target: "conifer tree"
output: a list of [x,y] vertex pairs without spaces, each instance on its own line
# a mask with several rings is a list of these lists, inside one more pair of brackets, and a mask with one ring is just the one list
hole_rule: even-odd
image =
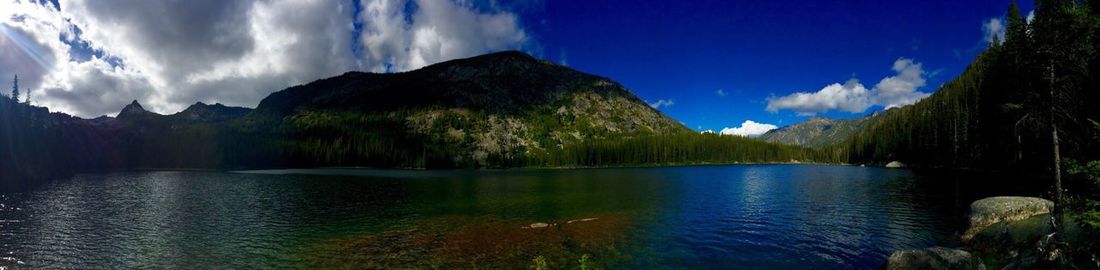
[[15,75],[13,80],[12,93],[10,98],[14,101],[18,102],[19,91],[18,82],[18,75]]

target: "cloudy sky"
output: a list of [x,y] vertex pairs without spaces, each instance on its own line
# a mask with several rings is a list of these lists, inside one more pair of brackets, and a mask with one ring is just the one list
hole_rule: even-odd
[[286,0],[168,0],[146,1],[96,0],[0,0],[0,77],[6,82],[18,73],[22,92],[30,89],[33,104],[84,117],[114,114],[133,99],[155,112],[172,114],[198,101],[253,107],[266,95],[286,87],[354,70],[377,72],[407,71],[442,61],[496,51],[514,49],[619,81],[657,108],[698,130],[724,130],[731,134],[752,135],[772,127],[795,123],[812,116],[859,117],[884,108],[909,104],[935,91],[938,86],[960,73],[993,36],[1003,33],[1003,15],[1009,0],[937,1],[736,1],[714,0],[684,1],[629,0]]

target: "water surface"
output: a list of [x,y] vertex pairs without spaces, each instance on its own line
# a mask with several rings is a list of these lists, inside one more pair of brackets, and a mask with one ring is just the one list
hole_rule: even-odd
[[[666,268],[827,269],[880,268],[891,251],[945,244],[961,230],[967,205],[975,199],[993,195],[1026,195],[1027,185],[1004,185],[1005,180],[945,173],[923,173],[906,170],[844,166],[792,165],[738,165],[728,166],[609,169],[477,171],[401,171],[344,169],[264,171],[255,173],[175,172],[142,172],[79,176],[29,190],[0,192],[0,266],[23,268],[128,268],[381,267],[527,267],[540,256],[552,266],[575,268],[582,257],[608,268]],[[533,223],[547,223],[547,228],[527,228]]]

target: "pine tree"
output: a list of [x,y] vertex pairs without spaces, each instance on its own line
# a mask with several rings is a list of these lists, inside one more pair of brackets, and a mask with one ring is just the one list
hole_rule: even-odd
[[18,102],[19,93],[18,80],[18,75],[15,75],[13,80],[12,93],[11,97],[10,98],[14,101]]
[[1080,145],[1073,145],[1074,140],[1069,140],[1066,149],[1062,149],[1064,132],[1072,138],[1075,133],[1080,133],[1075,115],[1083,115],[1082,111],[1089,105],[1081,101],[1087,96],[1085,92],[1088,70],[1088,60],[1093,56],[1091,36],[1094,27],[1086,9],[1073,0],[1049,0],[1039,2],[1033,29],[1035,41],[1037,46],[1038,60],[1037,64],[1042,70],[1043,77],[1039,82],[1040,87],[1034,90],[1043,94],[1042,105],[1038,108],[1038,113],[1048,119],[1052,171],[1054,179],[1055,199],[1056,207],[1053,211],[1051,221],[1055,231],[1059,231],[1059,223],[1063,206],[1062,163],[1063,151],[1077,149]]
[[1028,33],[1027,29],[1028,25],[1025,18],[1021,14],[1019,8],[1014,0],[1010,5],[1008,12],[1006,15],[1006,25],[1005,35],[1006,41],[1018,44],[1023,44],[1027,42],[1028,38]]

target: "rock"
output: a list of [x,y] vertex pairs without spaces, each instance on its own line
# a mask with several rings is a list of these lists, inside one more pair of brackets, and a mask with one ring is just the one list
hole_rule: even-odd
[[587,222],[596,220],[599,218],[584,218],[582,219],[570,220],[565,223],[567,224],[571,224],[575,222]]
[[545,228],[551,226],[551,224],[539,222],[537,223],[533,223],[526,227],[522,227],[525,229],[534,229]]
[[905,164],[901,162],[897,161],[891,161],[884,166],[887,168],[901,168],[905,167]]
[[992,225],[1003,222],[1009,222],[1025,220],[1035,216],[1049,213],[1054,204],[1052,201],[1040,198],[1030,197],[1023,197],[1001,196],[986,198],[973,202],[970,207],[969,222],[970,224],[968,230],[963,234],[962,239],[967,242],[976,235]]
[[896,251],[890,255],[887,262],[886,269],[893,270],[924,269],[986,269],[981,260],[966,251],[941,247],[933,247],[925,249]]

